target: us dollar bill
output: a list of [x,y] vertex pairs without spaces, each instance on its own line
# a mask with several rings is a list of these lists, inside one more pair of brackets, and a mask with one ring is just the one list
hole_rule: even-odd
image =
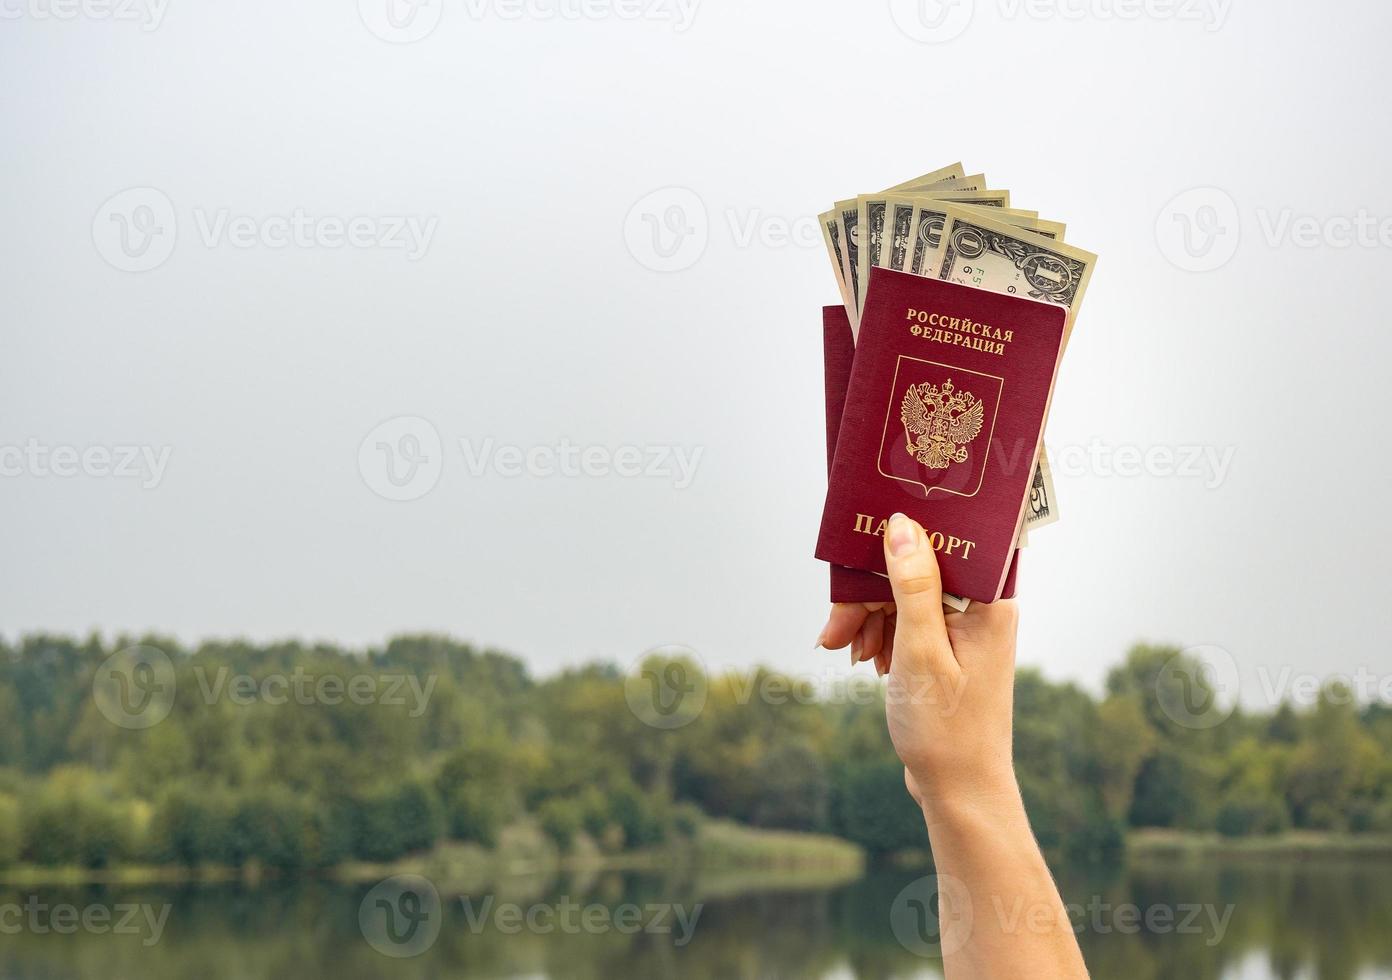
[[[864,247],[859,250],[857,277],[857,310],[863,307],[869,278],[869,268],[884,267],[882,247],[886,229],[892,234],[895,227],[888,212],[889,192],[876,195],[864,195],[858,198],[858,219],[861,227],[865,230]],[[980,191],[924,191],[925,199],[965,204],[977,204],[995,207],[1009,207],[1009,193],[1006,189]],[[895,194],[895,199],[900,200],[903,195]]]
[[[857,310],[862,309],[868,287],[869,269],[883,266],[881,258],[886,230],[888,191],[872,195],[862,195],[857,198],[858,212],[857,223],[861,233],[858,252],[858,267],[857,271],[858,289],[856,302]],[[967,177],[939,181],[926,187],[923,193],[931,193],[937,197],[956,201],[989,200],[1008,199],[1008,192],[987,192],[957,186],[967,182]],[[973,175],[972,181],[984,181],[984,174]]]
[[1059,518],[1055,502],[1055,495],[1047,453],[1041,449],[1026,501],[1024,523],[1020,532],[1027,546],[1029,531],[1043,527],[1056,522]]
[[[971,204],[1003,209],[1008,206],[990,202],[983,203],[971,201],[952,202],[936,198],[926,199],[920,198],[914,201],[915,209],[910,225],[910,240],[912,244],[911,260],[905,271],[918,275],[925,275],[925,258],[936,251],[940,242],[941,232],[946,219],[946,204],[951,203]],[[1033,212],[1018,211],[1018,216],[1024,217]]]
[[[902,240],[903,254],[891,250],[885,267],[923,276],[925,258],[937,249],[946,215],[943,209],[935,206],[936,201],[925,202],[922,197],[889,197],[889,215],[886,222],[893,227],[893,242],[897,244]],[[1062,239],[1066,229],[1064,223],[1038,218],[1036,212],[1020,209],[992,207],[988,210],[976,205],[961,205],[968,210],[977,210],[984,215],[994,215],[1001,220],[1051,238]]]
[[843,304],[849,309],[853,303],[852,295],[846,282],[843,271],[843,259],[841,241],[841,229],[837,213],[834,209],[818,215],[818,221],[821,228]]
[[902,226],[903,213],[889,211],[889,202],[930,200],[996,207],[1010,206],[1011,191],[924,191],[910,195],[885,192],[859,196],[857,200],[860,226],[863,230],[862,247],[859,253],[859,267],[856,271],[856,310],[863,308],[870,285],[870,270],[877,267],[902,270],[903,266],[887,266],[884,261],[885,249],[885,238],[890,237]]
[[886,189],[883,193],[912,193],[946,191],[977,191],[989,189],[985,173],[979,173],[957,178],[953,178],[930,183],[910,185],[906,187],[900,186],[890,189]]
[[924,273],[941,279],[998,292],[1022,296],[1063,306],[1067,312],[1064,337],[1065,349],[1098,257],[1092,253],[987,216],[946,205],[945,222],[937,250]]
[[[1097,260],[1095,254],[980,214],[949,206],[938,250],[931,259],[934,277],[995,292],[1022,296],[1063,306],[1067,310],[1062,348],[1066,346]],[[1058,521],[1057,499],[1046,454],[1041,450],[1026,507],[1024,528],[1030,532]]]
[[946,180],[961,178],[965,176],[965,169],[960,161],[928,173],[915,177],[886,189],[888,191],[895,191],[911,187],[931,185]]
[[888,196],[886,200],[886,233],[889,237],[886,246],[880,253],[882,267],[904,272],[912,242],[910,235],[916,208],[913,197]]
[[843,273],[851,299],[847,311],[854,331],[858,331],[859,317],[859,242],[859,205],[856,199],[835,202],[834,209],[838,215],[841,226],[841,234],[843,265]]
[[[869,266],[867,259],[871,248],[878,250],[880,243],[879,238],[883,228],[882,206],[875,209],[873,220],[877,227],[872,238],[870,231],[872,224],[870,197],[864,196],[855,199],[836,202],[833,209],[839,216],[841,229],[843,281],[852,297],[847,309],[854,333],[858,334],[859,318]],[[939,181],[961,177],[961,164],[956,164],[937,172],[953,171],[953,177],[939,177]],[[874,202],[883,202],[884,193],[874,196]],[[935,175],[931,174],[917,180],[925,180]],[[948,192],[965,194],[970,192]]]

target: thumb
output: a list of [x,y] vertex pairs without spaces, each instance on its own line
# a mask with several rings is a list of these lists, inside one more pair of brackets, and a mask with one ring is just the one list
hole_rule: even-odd
[[885,559],[897,609],[896,660],[902,651],[914,656],[922,667],[933,668],[941,656],[951,656],[942,607],[942,582],[936,558],[925,532],[917,522],[900,512],[891,516],[885,539]]

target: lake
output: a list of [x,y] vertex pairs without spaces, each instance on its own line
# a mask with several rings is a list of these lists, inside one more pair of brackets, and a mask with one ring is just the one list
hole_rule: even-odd
[[[357,886],[315,881],[258,885],[0,887],[0,974],[7,978],[370,978],[617,978],[899,978],[940,976],[931,920],[932,881],[918,873],[877,871],[844,883],[758,873],[697,876],[607,873],[511,879],[488,892],[461,896],[411,878]],[[1392,863],[1282,859],[1196,866],[1155,863],[1109,870],[1067,869],[1059,877],[1094,978],[1217,980],[1385,980],[1392,977]],[[1027,929],[1022,911],[997,903],[996,913]]]

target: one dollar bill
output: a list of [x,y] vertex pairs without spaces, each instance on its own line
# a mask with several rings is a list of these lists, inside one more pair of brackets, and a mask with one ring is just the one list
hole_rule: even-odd
[[[929,261],[928,273],[938,279],[1056,304],[1066,309],[1063,345],[1065,349],[1097,260],[1092,253],[987,216],[949,205],[945,207],[946,219],[937,251]],[[1059,520],[1056,498],[1046,455],[1041,450],[1025,511],[1024,530],[1032,531]]]

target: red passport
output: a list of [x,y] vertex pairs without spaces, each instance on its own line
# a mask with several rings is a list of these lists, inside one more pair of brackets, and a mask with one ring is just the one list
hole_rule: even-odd
[[[841,423],[855,352],[854,337],[844,305],[823,307],[824,368],[826,401],[827,464],[829,474],[833,464],[838,432]],[[888,579],[872,572],[832,564],[830,568],[830,598],[831,602],[866,603],[893,601],[893,594]]]
[[[824,376],[825,382],[827,465],[829,474],[833,464],[836,442],[843,414],[855,352],[854,336],[844,305],[823,307]],[[885,576],[834,564],[829,566],[830,586],[830,601],[834,603],[868,603],[893,601],[892,590]],[[1001,598],[1014,598],[1016,594],[1020,549],[1015,549]]]
[[[992,602],[1006,591],[1017,535],[1041,437],[1046,407],[1059,358],[1066,312],[1059,306],[882,269],[873,269],[845,400],[816,555],[832,564],[883,573],[882,539],[890,513],[903,511],[923,524],[938,555],[945,590],[978,601]],[[832,412],[831,357],[828,361],[828,417]]]

